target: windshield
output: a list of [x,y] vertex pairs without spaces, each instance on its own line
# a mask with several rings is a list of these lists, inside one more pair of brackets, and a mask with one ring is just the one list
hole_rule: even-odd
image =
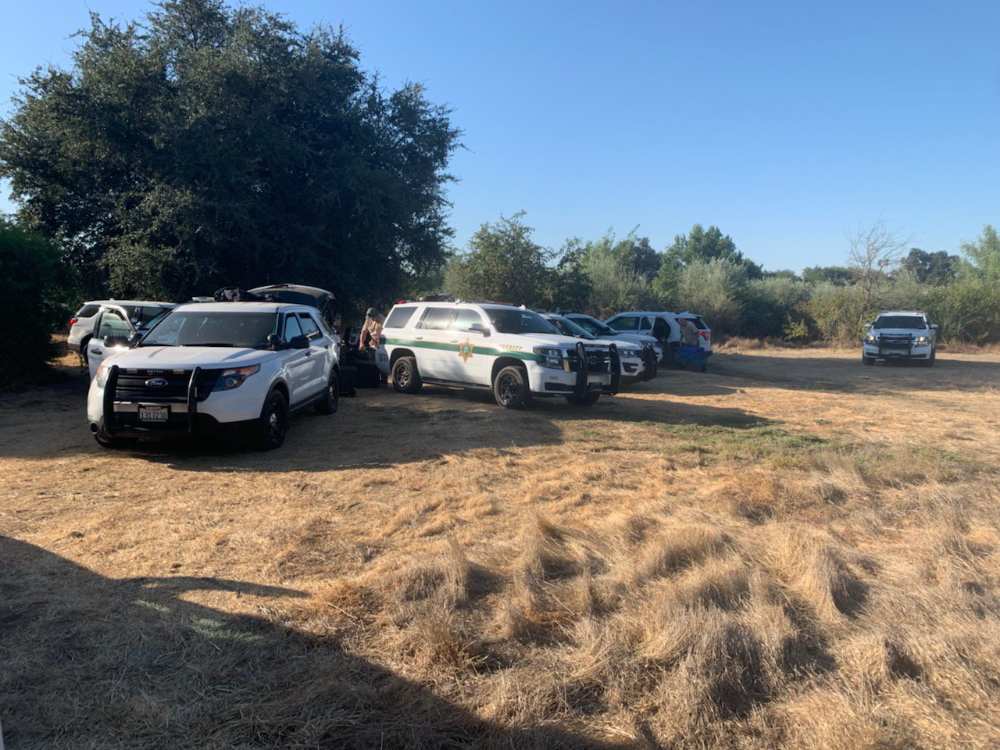
[[558,330],[550,323],[536,313],[526,310],[503,308],[485,308],[493,325],[499,333],[512,334],[559,334]]
[[211,312],[182,311],[172,313],[164,318],[143,340],[139,346],[211,346],[241,348],[259,348],[267,346],[267,336],[276,332],[277,313]]
[[561,317],[546,318],[557,327],[563,335],[591,340],[597,338],[575,322],[569,318]]
[[569,318],[574,323],[596,337],[603,336],[617,336],[617,332],[605,324],[591,318],[579,317]]
[[922,330],[926,328],[925,320],[922,317],[910,315],[883,315],[878,317],[873,325],[874,329],[907,329]]

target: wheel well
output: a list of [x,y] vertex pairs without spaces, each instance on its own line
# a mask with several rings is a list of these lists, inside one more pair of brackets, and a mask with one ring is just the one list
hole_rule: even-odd
[[498,357],[495,361],[492,368],[490,380],[491,385],[494,382],[499,371],[504,368],[510,366],[516,366],[523,370],[524,370],[526,379],[527,379],[527,370],[523,361],[514,357]]
[[288,389],[286,384],[283,381],[279,381],[273,385],[271,390],[281,392],[285,398],[286,402],[290,402],[290,397]]
[[390,371],[397,360],[401,357],[406,356],[415,357],[414,353],[410,349],[397,348],[392,351],[390,358]]

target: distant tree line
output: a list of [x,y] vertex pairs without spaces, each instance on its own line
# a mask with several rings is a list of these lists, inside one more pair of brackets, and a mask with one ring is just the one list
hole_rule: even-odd
[[225,285],[251,286],[280,280],[314,284],[334,290],[345,313],[429,291],[603,314],[634,308],[690,309],[704,314],[719,333],[796,341],[855,340],[864,321],[882,306],[928,309],[947,339],[980,342],[1000,340],[1000,242],[991,226],[958,254],[904,248],[879,224],[856,235],[846,265],[769,273],[739,250],[734,239],[715,226],[694,225],[661,250],[636,233],[570,240],[554,251],[537,245],[522,213],[482,225],[463,252],[453,251],[447,218],[448,163],[461,138],[447,109],[428,100],[419,84],[388,91],[360,65],[360,54],[337,29],[300,30],[287,19],[258,7],[228,6],[221,0],[161,0],[142,21],[116,24],[93,14],[68,69],[40,68],[23,80],[11,117],[0,122],[0,176],[10,180],[18,214],[0,223],[0,271],[10,289],[0,297],[0,334],[16,354],[0,363],[0,385],[35,374],[51,353],[48,336],[82,298],[138,297],[180,301]]
[[880,224],[865,228],[852,238],[847,266],[807,267],[800,274],[790,271],[767,272],[739,251],[733,239],[716,227],[696,224],[662,251],[655,250],[648,239],[632,233],[620,239],[611,233],[590,241],[571,239],[555,252],[536,244],[522,213],[482,225],[470,241],[468,251],[450,259],[442,285],[444,290],[460,298],[505,301],[539,308],[587,311],[602,317],[621,310],[653,308],[697,311],[706,317],[720,334],[803,342],[814,341],[853,342],[880,308],[925,309],[939,325],[944,340],[984,343],[1000,340],[1000,240],[994,227],[986,225],[977,241],[962,246],[960,255],[912,248],[903,256],[901,243]]

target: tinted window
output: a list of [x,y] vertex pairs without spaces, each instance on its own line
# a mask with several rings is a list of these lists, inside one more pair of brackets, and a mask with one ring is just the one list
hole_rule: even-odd
[[81,318],[87,318],[92,317],[97,314],[100,309],[100,305],[91,304],[82,306],[76,313],[74,317]]
[[483,325],[482,317],[475,310],[467,309],[459,309],[451,325],[451,329],[461,331],[468,331],[472,325],[476,324]]
[[574,316],[569,318],[571,320],[582,328],[586,330],[591,334],[598,337],[603,336],[613,336],[616,331],[607,325],[589,317],[578,317]]
[[140,324],[145,325],[172,308],[162,306],[135,306],[129,310],[130,319]]
[[455,315],[455,310],[450,308],[437,308],[431,307],[426,310],[420,321],[418,327],[422,329],[433,330],[444,330],[448,328]]
[[103,339],[109,336],[119,338],[128,338],[131,334],[131,328],[128,324],[118,313],[111,311],[105,311],[101,317],[97,334],[97,339]]
[[182,311],[171,313],[143,339],[141,346],[215,346],[238,347],[263,347],[267,345],[267,336],[275,332],[277,317],[276,313],[209,312]]
[[682,320],[687,320],[693,323],[697,329],[706,331],[707,327],[699,316],[685,316]]
[[559,328],[560,332],[567,336],[588,339],[594,339],[595,337],[575,321],[565,317],[556,317],[547,319]]
[[299,318],[303,333],[309,338],[312,339],[318,338],[321,334],[320,330],[316,322],[308,315],[303,313],[299,313]]
[[286,318],[283,339],[287,342],[298,336],[302,335],[302,330],[300,325],[296,316],[292,315],[288,315]]
[[393,308],[385,322],[384,328],[404,328],[410,321],[416,309],[414,306],[403,307],[398,306]]
[[877,318],[873,327],[877,329],[893,328],[906,329],[917,329],[921,330],[926,327],[924,319],[918,316],[902,315],[882,315]]
[[614,329],[618,331],[633,331],[637,330],[639,322],[639,317],[623,316],[611,320],[608,324]]
[[655,321],[652,332],[655,337],[659,339],[663,339],[669,337],[671,330],[670,325],[662,318],[657,318]]
[[517,334],[530,334],[534,333],[559,334],[558,330],[550,323],[536,313],[526,310],[503,308],[487,308],[487,312],[493,325],[500,333]]
[[650,330],[652,327],[652,323],[651,319],[647,317],[643,317],[641,320],[641,324],[640,329],[643,330]]

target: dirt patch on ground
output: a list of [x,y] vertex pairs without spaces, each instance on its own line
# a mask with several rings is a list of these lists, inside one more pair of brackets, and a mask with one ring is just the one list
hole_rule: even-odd
[[110,453],[96,447],[86,428],[80,377],[0,398],[0,720],[10,747],[162,746],[503,746],[988,747],[996,742],[1000,644],[1000,356],[943,354],[934,368],[862,366],[855,351],[768,349],[720,354],[707,375],[673,371],[586,410],[549,400],[526,412],[503,412],[485,395],[435,390],[409,396],[362,390],[333,417],[297,416],[284,448],[268,454],[217,446],[152,446]]

